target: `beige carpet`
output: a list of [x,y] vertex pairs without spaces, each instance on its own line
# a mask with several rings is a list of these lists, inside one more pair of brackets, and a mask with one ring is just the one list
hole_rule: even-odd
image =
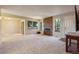
[[57,38],[52,36],[48,36],[33,34],[35,35],[32,34],[30,35],[9,35],[1,36],[0,43],[0,53],[10,53],[11,54],[12,53],[17,54],[15,53],[25,54],[23,53],[27,54],[25,53],[29,54],[27,53],[36,54],[62,54],[66,53],[65,50],[65,42],[63,42],[60,40],[59,39],[61,38]]

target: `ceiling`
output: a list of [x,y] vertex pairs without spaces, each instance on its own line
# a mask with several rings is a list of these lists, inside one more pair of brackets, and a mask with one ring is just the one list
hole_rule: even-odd
[[[31,17],[38,18],[36,19],[41,19],[48,16],[53,16],[61,14],[70,12],[74,11],[74,6],[72,5],[0,5],[2,12],[9,13],[17,15],[23,16],[27,17],[26,16]],[[79,7],[78,5],[77,7]]]

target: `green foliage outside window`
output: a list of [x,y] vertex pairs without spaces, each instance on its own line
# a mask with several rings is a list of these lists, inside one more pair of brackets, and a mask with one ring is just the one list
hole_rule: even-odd
[[37,22],[33,22],[33,27],[37,27]]
[[28,28],[38,28],[38,22],[32,21],[28,21]]
[[28,21],[28,27],[32,27],[32,21]]
[[56,19],[55,22],[55,30],[56,32],[60,32],[60,19]]

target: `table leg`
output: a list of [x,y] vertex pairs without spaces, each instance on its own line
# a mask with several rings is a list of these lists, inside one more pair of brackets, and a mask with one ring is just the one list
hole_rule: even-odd
[[79,40],[77,40],[77,53],[79,53]]
[[69,46],[71,46],[71,39],[69,39]]
[[66,37],[66,52],[68,52],[68,37]]

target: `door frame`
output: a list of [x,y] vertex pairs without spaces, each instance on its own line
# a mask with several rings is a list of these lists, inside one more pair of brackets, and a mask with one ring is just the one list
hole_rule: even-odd
[[[21,25],[23,21],[24,23],[24,28],[23,26],[24,30],[23,29],[25,35],[25,19],[21,20]],[[24,34],[22,32],[22,28],[21,30],[21,34]]]

